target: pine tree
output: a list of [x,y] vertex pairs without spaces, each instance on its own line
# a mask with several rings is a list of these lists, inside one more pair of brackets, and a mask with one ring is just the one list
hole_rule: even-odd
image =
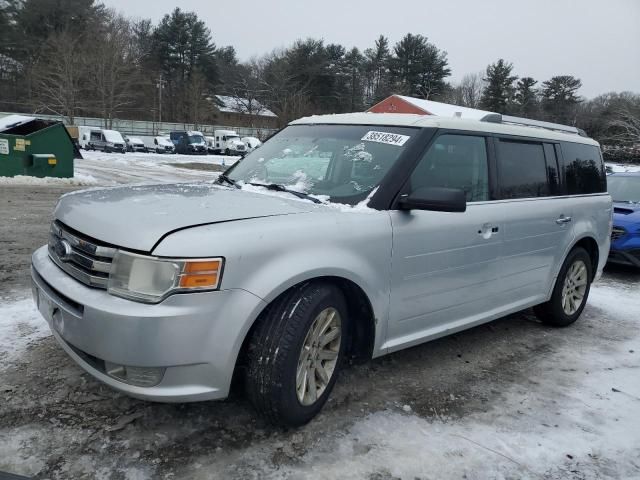
[[570,75],[553,76],[550,80],[543,82],[542,87],[542,105],[546,118],[554,122],[571,124],[575,123],[576,107],[583,100],[576,94],[582,85],[581,80]]
[[482,95],[481,102],[481,106],[490,111],[498,113],[508,113],[512,103],[514,92],[513,83],[517,80],[517,76],[511,74],[513,69],[513,64],[506,62],[500,58],[496,63],[488,65],[486,71],[486,76],[483,80],[487,83]]
[[516,83],[515,98],[515,105],[517,109],[517,114],[530,118],[538,116],[538,112],[539,106],[537,89],[534,88],[538,82],[531,77],[523,77]]
[[428,42],[426,37],[409,33],[398,42],[394,48],[395,57],[389,62],[396,81],[396,86],[399,92],[408,95],[426,99],[443,94],[446,89],[445,78],[449,76],[451,72],[448,66],[447,54]]

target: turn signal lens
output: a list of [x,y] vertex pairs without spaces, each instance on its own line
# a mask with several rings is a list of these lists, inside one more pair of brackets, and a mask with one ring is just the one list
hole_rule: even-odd
[[180,288],[216,288],[218,285],[219,275],[222,264],[221,260],[209,260],[205,261],[191,261],[185,262],[183,272],[180,276],[179,284]]

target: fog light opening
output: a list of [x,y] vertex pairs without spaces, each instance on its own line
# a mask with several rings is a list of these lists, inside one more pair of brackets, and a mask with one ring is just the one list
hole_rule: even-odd
[[111,377],[128,384],[143,387],[151,387],[160,383],[164,375],[166,368],[160,367],[138,367],[121,365],[105,361],[105,372]]

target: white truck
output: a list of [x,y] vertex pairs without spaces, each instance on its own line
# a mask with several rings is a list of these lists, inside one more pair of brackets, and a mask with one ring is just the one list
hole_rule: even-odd
[[141,137],[146,147],[148,152],[163,153],[175,153],[175,147],[172,141],[168,137],[164,136],[157,136],[153,137]]
[[247,153],[246,146],[240,139],[238,133],[232,130],[215,130],[214,135],[215,143],[212,149],[212,153],[228,155],[244,155]]

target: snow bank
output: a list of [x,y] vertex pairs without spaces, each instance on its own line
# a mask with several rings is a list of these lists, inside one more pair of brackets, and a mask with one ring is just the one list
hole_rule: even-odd
[[58,185],[77,186],[98,185],[101,183],[90,174],[76,172],[73,178],[65,178],[47,177],[41,178],[37,177],[20,175],[12,177],[0,177],[0,185]]

